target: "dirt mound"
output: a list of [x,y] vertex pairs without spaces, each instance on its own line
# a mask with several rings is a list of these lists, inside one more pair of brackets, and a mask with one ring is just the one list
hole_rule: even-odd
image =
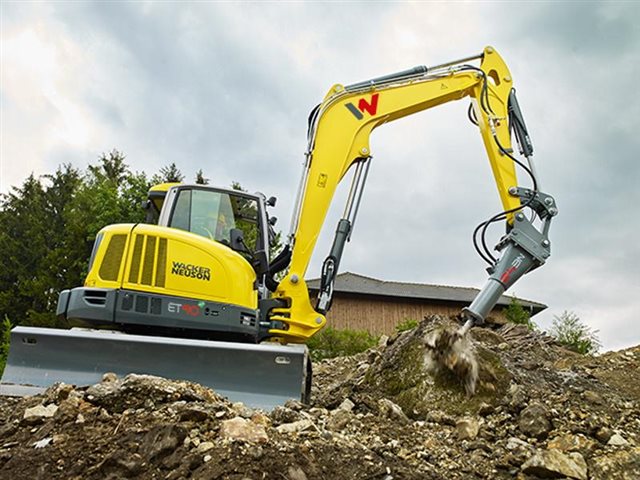
[[496,331],[473,329],[471,339],[478,358],[479,381],[476,395],[469,397],[458,378],[430,362],[424,345],[425,337],[451,320],[432,316],[415,329],[383,341],[380,347],[356,356],[335,359],[316,364],[311,406],[292,402],[267,413],[229,402],[201,385],[141,375],[130,375],[121,380],[109,374],[101,383],[84,389],[58,384],[42,395],[22,399],[0,398],[0,477],[17,480],[38,478],[69,479],[127,478],[196,479],[420,479],[513,478],[640,479],[640,368],[640,347],[589,359],[566,351],[546,336],[508,325]]

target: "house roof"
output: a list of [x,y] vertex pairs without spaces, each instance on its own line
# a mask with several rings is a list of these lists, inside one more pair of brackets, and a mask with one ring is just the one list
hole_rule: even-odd
[[[473,301],[479,290],[475,288],[447,286],[439,285],[385,281],[348,272],[337,275],[334,287],[334,292],[403,298],[407,298],[437,301],[443,301],[468,304]],[[541,303],[518,298],[519,303],[526,308],[532,310],[532,316],[548,307]],[[512,296],[502,295],[498,301],[496,306],[509,306]],[[308,289],[316,291],[319,289],[320,279],[307,280]]]

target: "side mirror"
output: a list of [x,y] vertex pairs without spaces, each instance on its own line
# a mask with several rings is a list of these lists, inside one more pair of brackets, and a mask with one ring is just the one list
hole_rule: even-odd
[[230,231],[230,247],[234,250],[239,251],[243,251],[247,249],[244,245],[243,230],[236,228],[232,228]]

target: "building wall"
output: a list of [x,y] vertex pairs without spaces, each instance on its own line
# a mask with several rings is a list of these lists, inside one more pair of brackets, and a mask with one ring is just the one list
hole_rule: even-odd
[[[327,325],[339,329],[345,329],[366,330],[374,334],[393,334],[397,325],[408,320],[422,320],[424,316],[431,314],[450,315],[457,315],[465,305],[448,302],[430,302],[411,299],[335,293],[332,307],[327,316]],[[490,316],[497,322],[504,319],[504,315],[500,309],[495,309]]]

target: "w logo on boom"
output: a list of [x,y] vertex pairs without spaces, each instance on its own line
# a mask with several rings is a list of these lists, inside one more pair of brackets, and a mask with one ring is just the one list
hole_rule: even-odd
[[372,95],[370,100],[368,101],[364,98],[359,99],[357,108],[353,103],[346,103],[345,106],[358,120],[362,120],[364,117],[364,112],[366,112],[372,116],[376,114],[377,110],[379,94],[377,93]]

